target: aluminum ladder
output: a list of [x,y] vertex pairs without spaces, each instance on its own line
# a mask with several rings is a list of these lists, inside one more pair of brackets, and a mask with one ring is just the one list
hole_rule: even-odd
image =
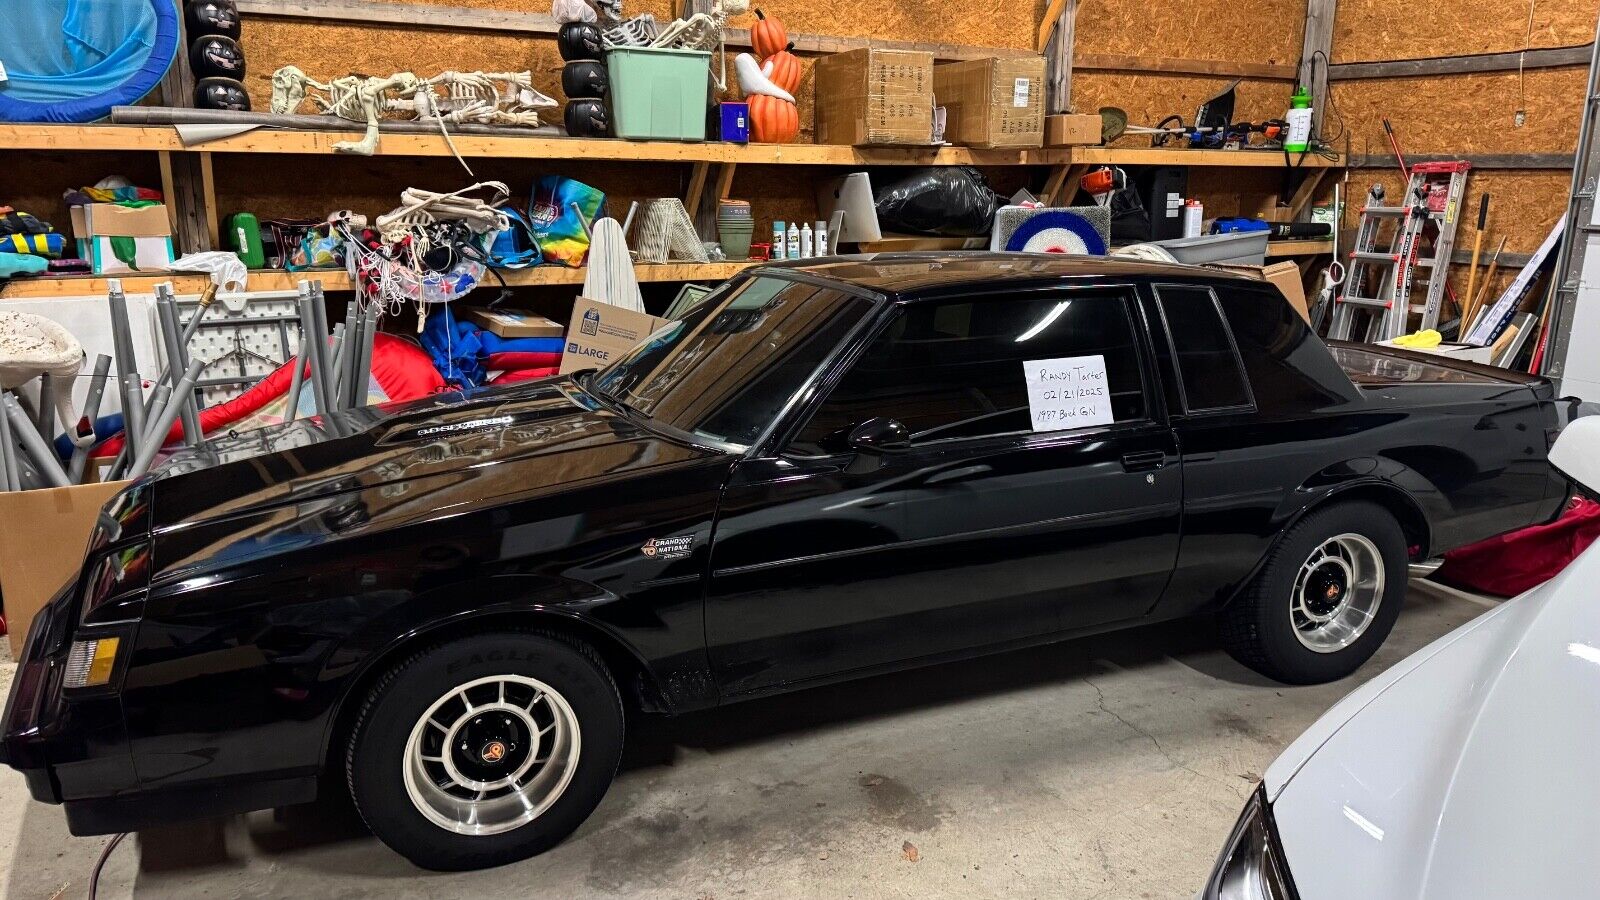
[[[1449,274],[1450,263],[1470,162],[1456,161],[1413,164],[1400,206],[1384,206],[1381,186],[1375,184],[1362,211],[1355,244],[1349,255],[1349,271],[1340,295],[1335,298],[1334,314],[1328,337],[1341,340],[1351,340],[1359,311],[1371,311],[1364,339],[1370,342],[1389,340],[1411,332],[1411,315],[1421,313],[1421,329],[1433,329],[1438,325]],[[1418,266],[1429,270],[1425,300],[1419,307],[1411,303],[1414,280]],[[1432,256],[1418,257],[1419,240],[1427,236],[1429,224],[1434,226]],[[1380,235],[1386,221],[1396,222],[1386,249],[1380,249]],[[1376,297],[1359,295],[1372,274],[1378,287]]]

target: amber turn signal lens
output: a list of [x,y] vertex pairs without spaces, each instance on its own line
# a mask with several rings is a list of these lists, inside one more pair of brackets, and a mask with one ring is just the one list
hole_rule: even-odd
[[78,688],[102,686],[110,681],[121,639],[115,636],[93,640],[74,642],[67,661],[64,684],[65,688]]

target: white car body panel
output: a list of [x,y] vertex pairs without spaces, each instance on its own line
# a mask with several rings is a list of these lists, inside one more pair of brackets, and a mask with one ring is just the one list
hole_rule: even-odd
[[1290,746],[1265,774],[1266,789],[1290,871],[1302,900],[1458,900],[1472,897],[1600,897],[1600,602],[1600,550],[1600,544],[1584,553],[1556,578],[1440,639],[1351,694]]

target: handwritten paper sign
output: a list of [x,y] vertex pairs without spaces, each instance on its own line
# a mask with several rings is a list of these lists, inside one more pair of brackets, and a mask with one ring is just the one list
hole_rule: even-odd
[[1109,424],[1114,421],[1105,363],[1103,355],[1025,361],[1023,365],[1033,430],[1043,432]]

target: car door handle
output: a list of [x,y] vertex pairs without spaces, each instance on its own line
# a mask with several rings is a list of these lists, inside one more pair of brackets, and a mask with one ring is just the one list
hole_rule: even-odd
[[1155,471],[1163,468],[1166,463],[1167,455],[1161,451],[1143,452],[1126,454],[1121,457],[1122,468],[1127,472]]

